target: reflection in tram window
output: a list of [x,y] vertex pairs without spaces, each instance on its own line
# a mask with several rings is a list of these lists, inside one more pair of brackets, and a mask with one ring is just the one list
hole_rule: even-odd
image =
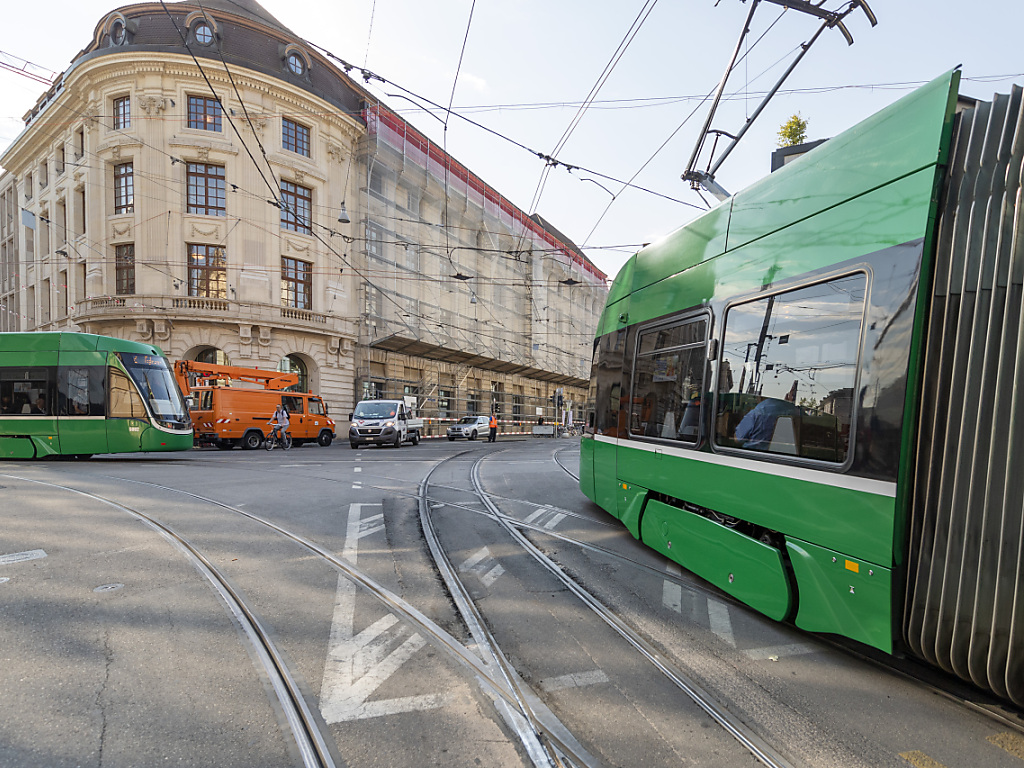
[[732,306],[727,313],[721,355],[715,432],[717,445],[842,464],[849,454],[853,405],[867,278],[862,272],[857,274]]

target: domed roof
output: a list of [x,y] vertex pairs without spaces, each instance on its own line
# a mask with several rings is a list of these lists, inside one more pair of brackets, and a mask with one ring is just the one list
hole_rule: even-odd
[[[283,32],[294,38],[298,37],[272,15],[256,0],[203,0],[202,7],[208,10],[219,10],[240,16]],[[195,5],[198,9],[200,5],[193,0],[182,0],[178,5]]]

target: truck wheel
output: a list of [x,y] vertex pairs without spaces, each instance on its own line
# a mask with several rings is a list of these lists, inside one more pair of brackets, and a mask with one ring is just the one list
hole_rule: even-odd
[[325,447],[330,446],[333,440],[333,434],[329,430],[325,430],[320,433],[317,441],[320,446]]
[[418,445],[420,441],[420,437],[418,432],[413,432],[411,440],[413,446]]
[[242,440],[242,445],[243,449],[250,450],[256,449],[260,447],[264,440],[262,433],[256,430],[252,430],[245,434]]
[[402,438],[401,433],[397,433],[394,440],[393,445],[394,448],[400,448],[402,444]]
[[350,445],[351,449],[355,450],[359,448],[361,443],[350,441]]

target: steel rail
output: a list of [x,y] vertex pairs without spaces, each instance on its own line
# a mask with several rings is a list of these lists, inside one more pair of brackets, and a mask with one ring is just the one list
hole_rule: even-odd
[[485,459],[496,454],[492,453],[476,461],[471,471],[471,477],[481,501],[491,510],[495,519],[522,548],[553,575],[587,607],[646,658],[707,714],[756,758],[770,768],[793,768],[794,764],[756,734],[718,702],[648,641],[569,576],[542,552],[514,526],[501,519],[501,513],[490,499],[479,478],[479,468]]
[[[464,452],[447,458],[435,465],[419,483],[419,513],[424,537],[436,566],[486,662],[498,669],[516,698],[519,712],[504,712],[519,735],[520,739],[534,763],[539,766],[560,764],[559,753],[571,760],[574,765],[600,767],[600,762],[586,751],[560,722],[550,722],[554,716],[548,711],[545,719],[536,712],[539,699],[520,677],[504,654],[441,544],[430,514],[428,493],[432,474],[444,464],[465,454]],[[547,737],[547,746],[541,740],[542,736]],[[550,752],[552,746],[556,751]]]
[[[449,633],[413,606],[346,561],[305,538],[255,514],[214,499],[191,492],[145,481],[108,475],[97,475],[114,480],[146,486],[187,496],[242,516],[270,529],[300,545],[331,565],[355,583],[364,588],[394,613],[404,618],[435,647],[445,652],[470,671],[480,685],[512,707],[519,706],[515,696],[502,680],[496,679],[484,662]],[[586,768],[598,768],[601,764],[578,745],[565,728],[551,716],[539,718],[536,723],[546,737],[564,754],[577,760],[577,764]],[[539,700],[531,692],[528,696],[534,700],[531,706],[536,710]],[[99,500],[103,498],[89,493]]]
[[12,475],[1,476],[50,487],[81,495],[125,512],[154,530],[185,556],[207,580],[228,608],[231,614],[244,633],[268,677],[281,706],[304,765],[308,768],[337,768],[326,740],[317,724],[317,720],[310,710],[295,679],[257,615],[250,610],[237,591],[212,563],[186,539],[169,527],[140,511],[119,502],[83,490],[44,481]]

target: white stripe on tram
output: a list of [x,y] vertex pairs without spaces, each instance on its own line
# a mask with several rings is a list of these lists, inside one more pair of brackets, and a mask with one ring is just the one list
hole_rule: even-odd
[[593,439],[603,443],[650,453],[657,453],[678,458],[741,469],[749,471],[882,496],[895,498],[897,486],[894,482],[876,480],[778,463],[751,460],[738,457],[685,449],[669,445],[649,443],[637,440],[625,440],[617,438],[595,435]]

